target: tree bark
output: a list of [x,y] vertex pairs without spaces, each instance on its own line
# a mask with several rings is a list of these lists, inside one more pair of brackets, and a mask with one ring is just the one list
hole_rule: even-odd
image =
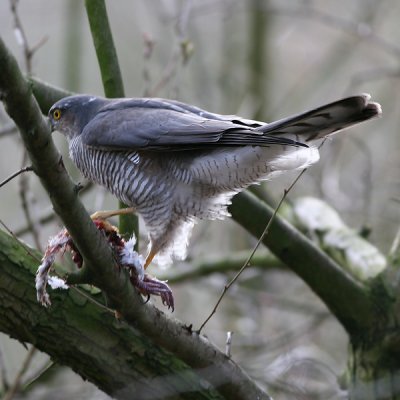
[[[62,365],[67,365],[82,377],[96,384],[101,390],[118,399],[131,399],[134,392],[136,399],[164,398],[183,399],[223,399],[220,395],[186,364],[172,354],[158,346],[138,330],[128,325],[125,321],[116,319],[113,311],[105,307],[100,307],[94,302],[90,300],[93,296],[82,288],[75,289],[51,291],[52,306],[48,309],[43,307],[36,301],[35,274],[41,255],[33,249],[24,247],[12,237],[0,230],[0,330],[21,342],[32,343],[40,350],[49,354],[54,361]],[[97,296],[96,302],[103,302],[103,296]]]

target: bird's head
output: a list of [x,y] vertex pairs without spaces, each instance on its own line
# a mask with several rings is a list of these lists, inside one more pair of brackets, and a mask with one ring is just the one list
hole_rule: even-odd
[[48,115],[52,131],[56,130],[63,134],[70,140],[81,134],[83,129],[90,120],[94,117],[101,107],[103,107],[107,101],[106,99],[99,97],[87,95],[77,95],[64,98],[55,103],[50,109]]

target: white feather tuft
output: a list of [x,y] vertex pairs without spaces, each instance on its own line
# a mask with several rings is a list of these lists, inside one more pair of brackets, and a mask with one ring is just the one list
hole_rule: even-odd
[[168,245],[161,250],[157,255],[154,260],[155,263],[161,267],[165,267],[171,264],[173,259],[182,260],[186,258],[187,250],[188,243],[191,235],[195,220],[192,219],[187,221],[177,221],[177,226],[173,232],[172,237],[173,238],[168,241]]

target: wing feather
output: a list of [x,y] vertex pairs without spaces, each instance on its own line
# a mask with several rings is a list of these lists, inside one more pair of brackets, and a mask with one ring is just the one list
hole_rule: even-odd
[[82,140],[86,145],[98,148],[122,150],[175,151],[203,149],[221,146],[260,146],[283,145],[308,147],[306,142],[318,139],[381,114],[380,105],[369,101],[370,95],[360,95],[343,99],[300,114],[276,121],[269,124],[257,121],[243,119],[239,117],[214,114],[193,106],[173,100],[146,98],[112,100],[99,110],[96,115],[82,130]]
[[101,109],[97,114],[84,128],[82,132],[82,141],[87,145],[92,147],[121,150],[129,149],[155,151],[199,149],[217,146],[232,146],[255,145],[266,146],[276,144],[297,146],[302,144],[284,137],[275,137],[256,130],[261,124],[248,120],[253,126],[246,125],[229,120],[227,116],[219,116],[182,103],[155,99],[131,99],[127,100],[116,100]]

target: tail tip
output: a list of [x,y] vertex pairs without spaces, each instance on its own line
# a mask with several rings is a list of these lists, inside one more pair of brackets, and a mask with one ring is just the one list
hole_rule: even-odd
[[380,117],[382,114],[382,109],[381,105],[377,102],[370,102],[369,100],[371,99],[371,95],[367,93],[364,93],[360,95],[364,100],[364,113],[367,117],[371,118],[376,117]]

